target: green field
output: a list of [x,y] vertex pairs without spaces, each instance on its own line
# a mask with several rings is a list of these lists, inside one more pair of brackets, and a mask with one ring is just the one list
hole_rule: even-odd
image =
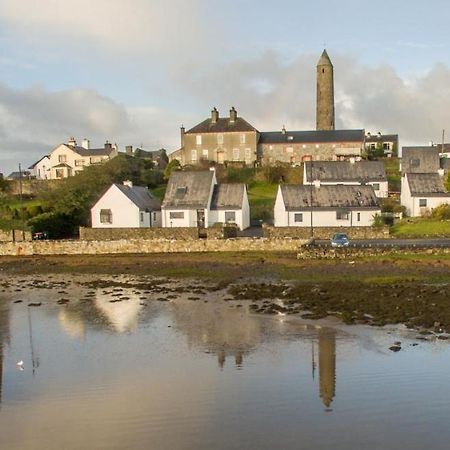
[[258,181],[252,183],[249,187],[248,195],[249,199],[252,220],[260,219],[263,220],[268,220],[273,219],[273,211],[278,185],[279,184],[271,184]]
[[425,218],[406,218],[393,226],[390,231],[392,235],[398,238],[429,238],[450,237],[450,221],[446,220],[431,219]]

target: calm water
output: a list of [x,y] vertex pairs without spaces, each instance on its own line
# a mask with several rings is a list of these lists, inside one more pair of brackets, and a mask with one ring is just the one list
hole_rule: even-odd
[[[247,303],[225,302],[221,292],[198,296],[200,300],[188,300],[192,293],[179,293],[168,302],[158,301],[164,294],[144,290],[137,285],[117,290],[103,286],[95,288],[84,286],[85,278],[75,278],[68,283],[47,285],[44,278],[31,289],[29,279],[15,280],[0,293],[0,449],[373,449],[450,449],[450,342],[419,342],[400,330],[377,330],[366,328],[307,324],[292,316],[258,316],[248,312]],[[387,349],[396,340],[402,340],[403,350],[394,354]],[[28,307],[29,302],[42,302],[41,307]],[[115,302],[119,295],[126,296],[127,300]],[[68,304],[57,304],[63,298],[70,300]],[[22,371],[15,363],[24,361]]]

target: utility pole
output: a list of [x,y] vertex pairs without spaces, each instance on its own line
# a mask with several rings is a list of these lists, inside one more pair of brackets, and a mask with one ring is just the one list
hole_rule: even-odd
[[445,138],[445,129],[443,129],[442,132],[442,144],[441,153],[444,153],[445,152],[444,148]]
[[19,162],[19,191],[20,211],[21,224],[22,234],[22,241],[25,241],[24,216],[23,205],[23,201],[22,180],[22,174],[21,165]]

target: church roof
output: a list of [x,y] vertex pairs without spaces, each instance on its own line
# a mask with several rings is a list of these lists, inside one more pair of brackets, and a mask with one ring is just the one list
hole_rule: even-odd
[[326,50],[324,48],[324,50],[318,62],[317,66],[325,65],[330,66],[332,66],[332,63],[330,59]]

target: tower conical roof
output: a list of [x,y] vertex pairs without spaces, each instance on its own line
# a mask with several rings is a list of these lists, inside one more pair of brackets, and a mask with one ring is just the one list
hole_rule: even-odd
[[330,66],[332,66],[332,63],[330,59],[326,50],[325,48],[317,64],[317,66],[325,65]]

